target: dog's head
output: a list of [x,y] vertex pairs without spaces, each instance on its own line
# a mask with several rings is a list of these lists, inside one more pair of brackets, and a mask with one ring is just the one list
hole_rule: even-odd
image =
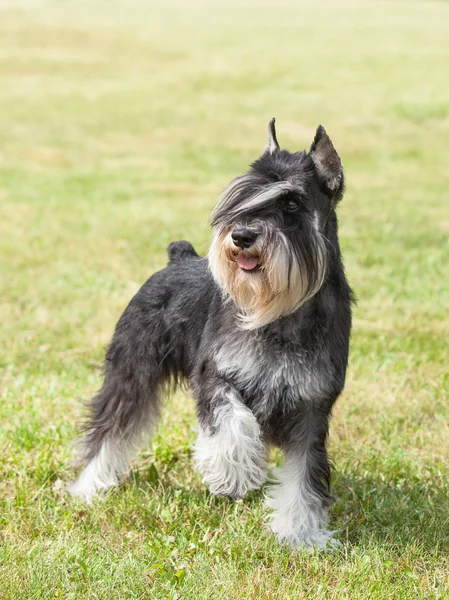
[[343,172],[340,159],[324,128],[319,126],[309,152],[289,152],[279,148],[273,119],[269,124],[268,143],[263,154],[250,168],[248,172],[232,181],[225,191],[222,199],[215,208],[212,217],[214,235],[209,254],[209,261],[214,278],[227,295],[231,296],[239,310],[242,326],[249,329],[258,328],[294,311],[320,290],[326,274],[328,248],[325,232],[328,221],[343,194],[344,186]]

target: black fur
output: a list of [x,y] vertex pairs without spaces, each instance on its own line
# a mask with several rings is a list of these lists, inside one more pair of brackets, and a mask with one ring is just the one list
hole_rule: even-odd
[[[105,439],[131,441],[159,416],[161,395],[168,384],[188,383],[195,397],[200,425],[213,429],[216,425],[211,415],[217,404],[217,389],[233,389],[256,417],[265,443],[281,446],[290,457],[307,449],[308,463],[306,478],[314,493],[325,508],[330,502],[330,471],[326,448],[329,418],[334,403],[344,387],[351,325],[351,292],[345,276],[339,245],[335,207],[343,192],[343,173],[333,154],[326,164],[327,173],[316,156],[325,141],[320,160],[330,152],[327,135],[319,130],[310,152],[291,153],[276,148],[274,152],[265,152],[250,168],[250,182],[231,203],[224,202],[214,214],[213,225],[250,226],[253,221],[274,221],[290,241],[290,261],[303,260],[305,269],[314,270],[313,261],[306,258],[313,252],[310,228],[310,213],[317,211],[326,243],[327,265],[324,280],[318,292],[296,311],[256,330],[241,330],[234,301],[224,298],[211,273],[207,258],[200,258],[189,242],[174,242],[168,247],[169,265],[149,279],[131,301],[118,323],[106,356],[104,385],[91,402],[84,444],[84,459],[89,462],[98,454]],[[264,354],[256,375],[249,384],[242,385],[237,372],[219,370],[215,361],[218,348],[233,353],[238,346],[255,348]],[[236,220],[231,216],[241,201],[276,181],[292,181],[297,191],[246,212]],[[312,384],[289,385],[287,375],[279,388],[273,369],[286,364],[292,371],[305,372]],[[300,208],[291,214],[285,210],[285,203],[293,195]]]

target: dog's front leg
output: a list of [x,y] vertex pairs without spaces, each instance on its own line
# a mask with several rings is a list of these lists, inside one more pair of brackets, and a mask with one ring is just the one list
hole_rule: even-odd
[[[237,498],[245,496],[249,491],[260,488],[266,480],[266,449],[261,437],[260,427],[253,413],[244,403],[239,393],[228,383],[222,381],[202,388],[198,394],[198,407],[200,430],[195,446],[194,457],[198,468],[211,493],[215,495]],[[215,391],[210,393],[211,386]]]
[[328,414],[309,407],[297,419],[297,425],[285,424],[285,460],[283,465],[275,471],[275,476],[278,481],[269,491],[267,503],[272,510],[270,526],[280,542],[299,547],[311,547],[324,548],[329,542],[333,545],[337,545],[339,541],[332,539],[333,532],[327,530],[328,512],[331,498],[329,493],[330,481],[330,468],[325,445],[328,431]]

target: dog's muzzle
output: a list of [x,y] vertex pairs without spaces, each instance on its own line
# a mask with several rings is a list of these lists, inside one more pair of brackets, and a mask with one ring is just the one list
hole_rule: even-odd
[[244,249],[248,248],[253,245],[259,235],[255,232],[247,228],[240,227],[240,228],[235,228],[231,235],[232,240],[235,246],[239,247],[240,249]]
[[258,257],[253,255],[252,253],[247,250],[254,244],[258,236],[256,232],[244,227],[238,227],[231,233],[231,238],[234,246],[240,250],[236,256],[236,261],[241,270],[248,272],[256,270],[259,265]]

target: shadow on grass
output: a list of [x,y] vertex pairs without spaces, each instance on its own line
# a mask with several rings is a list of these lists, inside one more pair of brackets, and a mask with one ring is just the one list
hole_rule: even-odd
[[360,476],[335,473],[334,477],[333,494],[336,499],[332,511],[332,523],[341,530],[340,539],[355,545],[362,545],[371,540],[380,545],[385,544],[401,547],[415,545],[430,552],[449,553],[448,486],[437,486],[438,480],[397,479],[388,481],[381,477],[368,475]]
[[[428,553],[449,553],[448,489],[446,485],[437,485],[441,480],[429,478],[421,479],[411,476],[408,480],[399,478],[387,480],[380,476],[336,473],[333,480],[333,492],[335,500],[331,510],[331,520],[330,527],[339,530],[338,538],[341,542],[360,547],[374,545],[381,547],[396,548],[399,553],[403,549],[415,546]],[[144,495],[151,504],[157,503],[161,511],[170,511],[170,521],[182,529],[200,525],[211,529],[223,527],[223,520],[235,515],[236,503],[233,499],[212,496],[206,488],[193,479],[181,485],[172,481],[169,473],[156,475],[151,466],[147,471],[133,471],[127,483],[116,492],[123,495],[126,489],[137,496]],[[240,504],[239,514],[244,514],[248,525],[251,529],[258,523],[262,526],[264,519],[263,500],[266,489],[266,485],[260,490],[250,493]],[[136,503],[143,505],[141,500]]]

